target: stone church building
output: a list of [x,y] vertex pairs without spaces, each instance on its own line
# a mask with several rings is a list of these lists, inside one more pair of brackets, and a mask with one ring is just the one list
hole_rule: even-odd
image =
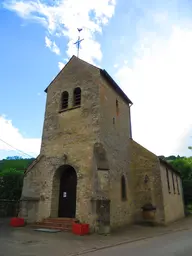
[[142,212],[141,207],[146,203],[152,203],[156,208],[155,223],[165,224],[184,217],[184,210],[182,188],[182,183],[179,172],[173,169],[169,164],[134,141],[132,137],[131,120],[131,111],[132,102],[105,70],[96,67],[78,58],[74,55],[46,89],[47,97],[40,154],[28,168],[25,174],[19,215],[25,218],[28,223],[41,222],[49,218],[66,218],[77,219],[81,222],[89,223],[92,231],[95,231],[98,225],[106,225],[113,229],[129,224],[142,221]]

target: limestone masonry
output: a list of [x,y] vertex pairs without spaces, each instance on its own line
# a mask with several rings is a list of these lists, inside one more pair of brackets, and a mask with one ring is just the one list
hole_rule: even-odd
[[178,219],[184,217],[184,210],[182,188],[182,183],[179,173],[166,162],[147,150],[132,139],[130,110],[132,102],[109,75],[105,70],[100,69],[73,56],[61,71],[46,89],[47,97],[41,148],[39,156],[26,171],[21,200],[21,207],[19,215],[25,218],[28,223],[36,222],[48,218],[75,218],[82,222],[89,223],[92,231],[97,231],[99,226],[107,227],[113,229],[132,223],[142,221],[142,206],[147,203],[152,203],[156,208],[155,223],[165,224]]

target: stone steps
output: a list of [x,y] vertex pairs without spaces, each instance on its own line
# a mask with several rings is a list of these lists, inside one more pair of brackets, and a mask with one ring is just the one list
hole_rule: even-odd
[[35,223],[33,226],[33,227],[38,228],[57,229],[63,231],[68,231],[68,232],[72,231],[72,225],[75,220],[76,219],[68,218],[49,218],[45,219],[41,222]]

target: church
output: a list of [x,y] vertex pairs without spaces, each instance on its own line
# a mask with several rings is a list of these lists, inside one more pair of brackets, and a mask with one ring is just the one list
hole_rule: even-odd
[[161,225],[167,224],[184,217],[184,207],[181,174],[167,162],[141,146],[132,138],[131,115],[132,102],[107,72],[78,58],[74,55],[45,90],[47,96],[40,154],[28,168],[25,172],[19,216],[24,218],[27,223],[49,223],[53,221],[58,222],[62,220],[72,221],[77,220],[82,223],[88,223],[92,232],[97,232],[99,226],[107,227],[111,230],[130,224],[142,222],[142,207],[146,204],[152,204],[156,209],[154,222]]

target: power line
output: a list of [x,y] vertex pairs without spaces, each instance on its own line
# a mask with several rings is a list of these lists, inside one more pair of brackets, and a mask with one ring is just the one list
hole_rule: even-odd
[[1,139],[0,140],[1,141],[9,146],[17,151],[22,153],[23,154],[28,156],[32,158],[34,158],[34,156],[32,156],[14,147],[8,143]]

